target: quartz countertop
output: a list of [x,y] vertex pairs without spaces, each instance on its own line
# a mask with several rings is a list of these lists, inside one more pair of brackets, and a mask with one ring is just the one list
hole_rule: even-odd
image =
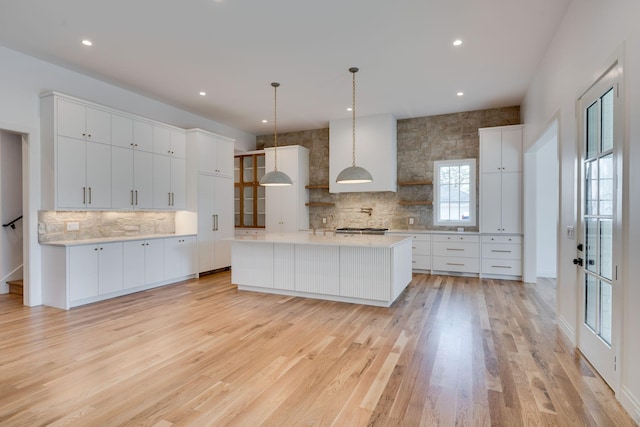
[[379,235],[328,234],[324,235],[320,234],[314,235],[308,232],[299,232],[297,233],[268,233],[261,235],[236,236],[227,240],[239,242],[253,242],[276,243],[288,243],[292,244],[313,245],[347,246],[358,247],[372,247],[389,248],[409,238],[405,236]]
[[60,246],[66,247],[73,246],[88,245],[105,243],[109,243],[144,240],[161,239],[175,237],[179,237],[196,236],[196,234],[155,234],[153,235],[121,236],[115,237],[107,237],[77,240],[67,240],[48,242],[40,242],[41,245]]
[[410,230],[392,229],[394,230],[389,230],[385,233],[396,234],[400,233],[405,234],[448,234],[471,235],[478,235],[481,234],[477,231],[464,231],[460,232],[458,231],[436,230],[420,229],[422,230]]

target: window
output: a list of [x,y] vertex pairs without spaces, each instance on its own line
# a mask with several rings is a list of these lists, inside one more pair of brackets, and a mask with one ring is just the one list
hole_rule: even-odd
[[475,201],[476,193],[476,159],[461,159],[463,160],[434,161],[435,192],[434,197],[434,225],[447,226],[476,226],[476,205]]

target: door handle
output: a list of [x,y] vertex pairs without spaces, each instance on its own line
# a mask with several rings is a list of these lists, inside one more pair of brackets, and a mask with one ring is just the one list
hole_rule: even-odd
[[90,187],[88,187],[89,193],[89,204],[93,203],[92,202],[92,188]]
[[212,214],[212,231],[216,231],[215,214]]
[[573,259],[573,264],[576,265],[583,266],[583,258],[577,257],[579,258]]
[[86,187],[82,187],[83,189],[83,204],[86,204]]
[[138,203],[138,192],[139,191],[135,190],[135,204],[137,207]]
[[577,248],[579,251],[583,251],[583,244],[581,243],[580,242],[577,246]]

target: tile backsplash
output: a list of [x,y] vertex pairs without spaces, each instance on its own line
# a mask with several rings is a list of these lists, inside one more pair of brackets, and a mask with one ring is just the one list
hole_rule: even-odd
[[[39,242],[53,242],[67,240],[80,240],[109,237],[126,237],[145,236],[157,234],[175,234],[175,212],[168,211],[38,211],[38,236]],[[70,222],[72,227],[77,223],[78,231],[66,231]]]

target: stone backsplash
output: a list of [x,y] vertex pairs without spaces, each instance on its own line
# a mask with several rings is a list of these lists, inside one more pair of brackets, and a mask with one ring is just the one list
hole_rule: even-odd
[[[38,236],[39,242],[51,242],[67,240],[80,240],[109,237],[126,237],[145,236],[157,234],[175,234],[175,212],[168,211],[38,211]],[[79,231],[67,231],[66,225],[70,222],[79,222]]]
[[[433,162],[437,160],[479,158],[479,128],[520,124],[520,106],[508,107],[398,120],[397,131],[397,166],[399,182],[433,179]],[[310,228],[375,227],[395,229],[426,229],[447,230],[456,228],[438,227],[432,225],[433,215],[432,205],[401,205],[400,200],[432,200],[432,185],[398,186],[398,192],[329,193],[327,189],[310,189],[310,202],[334,202],[334,206],[310,206]],[[329,128],[278,134],[278,145],[300,145],[310,149],[310,184],[328,184],[329,168]],[[273,135],[263,135],[256,138],[257,150],[273,146]],[[361,208],[372,208],[371,215],[361,212]],[[409,218],[414,218],[414,224],[409,226]],[[327,218],[327,224],[322,224],[322,218]],[[478,226],[466,230],[478,231]]]

